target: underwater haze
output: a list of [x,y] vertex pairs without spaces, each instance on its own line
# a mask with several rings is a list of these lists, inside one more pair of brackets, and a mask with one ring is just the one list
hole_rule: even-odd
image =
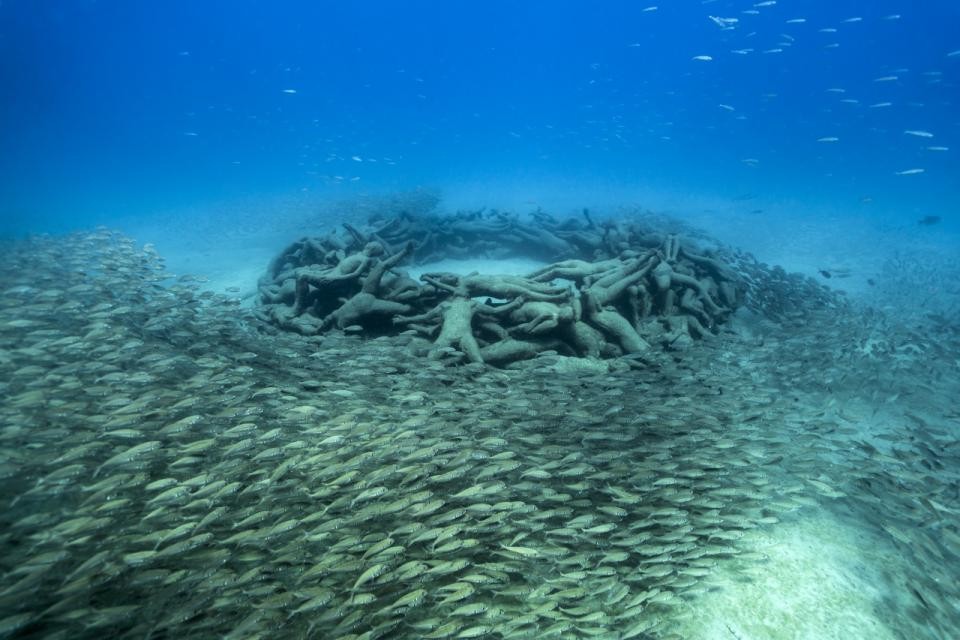
[[300,193],[337,197],[422,186],[441,189],[452,203],[486,206],[569,208],[627,202],[688,212],[718,206],[740,214],[789,219],[834,215],[862,218],[872,225],[912,225],[925,216],[941,216],[943,229],[955,232],[960,183],[958,95],[960,10],[953,2],[725,2],[675,1],[656,6],[633,2],[402,2],[128,2],[120,0],[4,1],[0,9],[0,59],[5,97],[0,110],[4,149],[0,193],[4,230],[20,232],[73,228],[248,198]]

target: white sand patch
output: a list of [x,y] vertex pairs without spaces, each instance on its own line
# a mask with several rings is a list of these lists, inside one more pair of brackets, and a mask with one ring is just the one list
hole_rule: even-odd
[[260,277],[264,275],[267,262],[256,260],[252,262],[239,260],[231,261],[223,264],[213,265],[205,272],[206,282],[202,283],[201,288],[214,292],[240,298],[246,303],[251,303],[257,294],[257,284]]
[[167,250],[161,252],[169,271],[176,275],[190,274],[205,279],[199,283],[201,289],[241,299],[245,306],[252,305],[256,297],[258,279],[265,274],[270,261],[278,251],[273,247],[249,247],[221,246],[215,249],[196,251],[188,249],[178,250],[174,244]]
[[442,272],[448,272],[460,275],[465,275],[475,272],[485,275],[511,275],[524,276],[546,265],[546,263],[526,258],[493,259],[477,259],[448,259],[437,262],[405,268],[411,278],[418,279],[423,273]]
[[747,582],[733,570],[724,571],[722,564],[714,581],[723,588],[693,601],[683,616],[685,621],[672,630],[687,640],[848,640],[852,638],[869,638],[873,640],[893,640],[896,636],[876,617],[884,583],[877,565],[876,542],[865,533],[842,524],[825,511],[806,512],[796,522],[782,523],[754,534],[757,549],[769,555],[769,561],[751,573],[754,580]]

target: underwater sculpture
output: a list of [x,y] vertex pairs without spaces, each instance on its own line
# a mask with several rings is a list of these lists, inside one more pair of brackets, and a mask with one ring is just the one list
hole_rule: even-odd
[[[518,297],[506,304],[495,306],[474,300],[468,285],[460,281],[456,287],[442,282],[436,277],[425,275],[420,278],[438,290],[447,292],[451,296],[426,313],[411,317],[395,316],[394,324],[403,324],[416,323],[416,330],[429,335],[439,332],[429,353],[430,357],[439,357],[444,351],[453,347],[458,347],[471,362],[484,362],[474,331],[475,318],[480,316],[487,322],[513,311],[524,303],[523,298]],[[432,326],[423,322],[434,323]]]
[[[281,328],[312,336],[339,329],[369,335],[405,334],[425,356],[500,365],[550,352],[565,356],[603,358],[648,352],[654,344],[669,349],[683,349],[715,332],[743,300],[744,286],[735,270],[717,257],[690,250],[677,234],[663,234],[634,222],[596,224],[586,211],[582,219],[559,222],[539,211],[531,223],[506,214],[476,212],[441,218],[405,214],[362,229],[345,223],[345,232],[296,241],[275,258],[260,283],[259,317]],[[425,273],[417,283],[400,268],[404,261],[425,262],[447,257],[531,255],[556,261],[525,276],[439,273]]]

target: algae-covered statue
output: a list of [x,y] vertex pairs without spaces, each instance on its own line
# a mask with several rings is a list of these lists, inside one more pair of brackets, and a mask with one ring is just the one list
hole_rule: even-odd
[[[365,335],[405,334],[430,358],[502,365],[547,354],[584,358],[605,358],[648,353],[655,345],[670,349],[688,348],[695,340],[710,337],[742,301],[743,286],[735,271],[718,256],[695,248],[674,232],[662,233],[636,222],[595,222],[586,210],[581,218],[559,221],[539,210],[529,222],[501,212],[481,210],[442,218],[405,214],[365,227],[345,224],[345,232],[298,240],[275,258],[260,283],[259,316],[278,327],[310,335],[346,329]],[[403,269],[404,265],[466,255],[484,257],[524,256],[550,260],[550,264],[526,275],[426,273],[416,282]]]

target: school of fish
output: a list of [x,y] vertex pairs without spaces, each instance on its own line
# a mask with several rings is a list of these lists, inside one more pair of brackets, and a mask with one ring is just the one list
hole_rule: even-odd
[[[229,297],[208,292],[190,278],[171,278],[157,252],[106,229],[57,238],[39,237],[6,243],[0,261],[0,638],[679,638],[700,597],[725,586],[715,577],[718,566],[741,571],[744,580],[763,568],[767,552],[751,543],[751,532],[789,525],[812,510],[829,509],[864,527],[872,544],[887,545],[905,558],[880,615],[901,638],[953,638],[960,629],[960,523],[960,448],[956,436],[960,333],[954,323],[930,333],[900,326],[880,313],[866,314],[831,296],[806,305],[795,296],[800,279],[756,264],[751,279],[781,305],[763,336],[726,333],[684,354],[575,373],[546,358],[506,371],[471,365],[455,368],[409,356],[402,338],[302,337],[275,333]],[[865,435],[843,400],[852,397],[891,415],[889,431]]]

